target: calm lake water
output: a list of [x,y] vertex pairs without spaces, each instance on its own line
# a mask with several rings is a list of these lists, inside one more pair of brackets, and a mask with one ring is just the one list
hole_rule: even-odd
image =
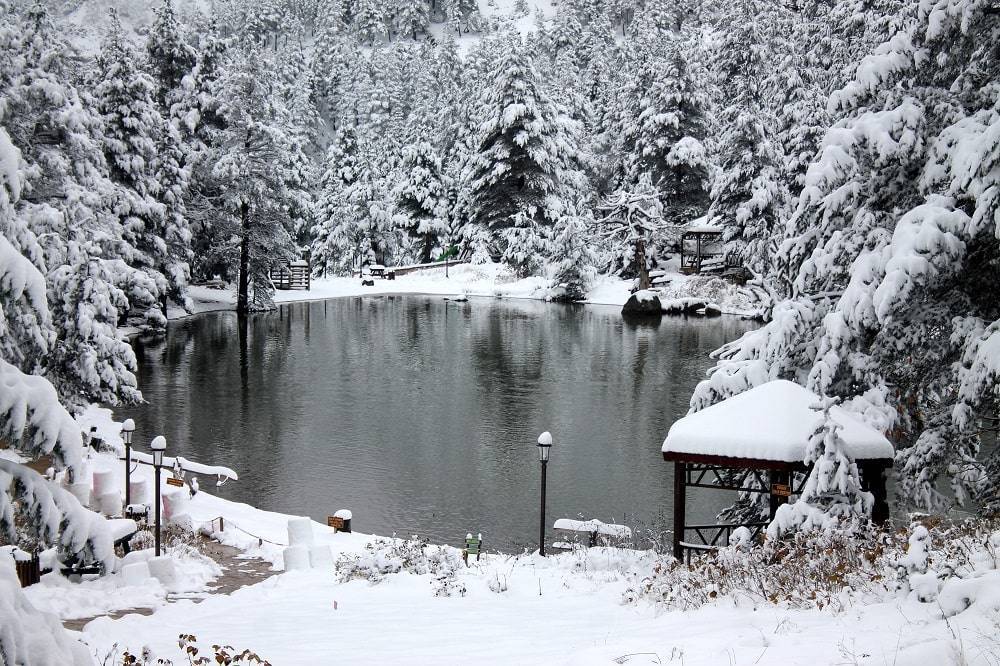
[[[685,414],[692,389],[712,363],[707,354],[754,325],[736,318],[664,318],[657,324],[623,322],[619,307],[555,305],[536,301],[477,299],[462,304],[428,296],[376,296],[284,305],[277,311],[250,317],[243,335],[235,313],[205,314],[170,325],[166,338],[136,341],[140,387],[149,404],[124,412],[137,420],[136,442],[143,451],[154,434],[166,435],[169,453],[235,468],[241,478],[218,489],[207,479],[202,486],[225,497],[275,511],[312,516],[321,521],[340,508],[352,509],[357,532],[421,536],[436,542],[460,543],[466,532],[482,532],[487,546],[510,549],[536,544],[538,527],[539,464],[535,444],[539,432],[550,430],[554,441],[548,473],[548,524],[558,517],[593,518],[644,528],[670,529],[672,470],[658,452],[671,422]],[[688,499],[692,517],[713,516],[721,499],[711,494]]]

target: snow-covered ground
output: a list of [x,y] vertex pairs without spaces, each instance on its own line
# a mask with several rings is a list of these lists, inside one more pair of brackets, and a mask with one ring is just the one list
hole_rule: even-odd
[[[463,596],[435,596],[434,575],[403,572],[385,575],[377,585],[361,579],[338,583],[333,566],[285,572],[229,595],[210,596],[200,603],[184,599],[167,603],[159,583],[128,587],[113,578],[76,585],[55,577],[25,590],[33,604],[66,618],[141,605],[157,609],[151,616],[132,614],[116,620],[102,617],[87,623],[80,635],[98,659],[127,647],[133,654],[148,646],[156,656],[184,663],[177,641],[179,633],[194,633],[202,645],[221,644],[250,649],[277,665],[351,663],[433,664],[467,662],[491,664],[682,664],[687,665],[768,664],[817,666],[821,664],[916,665],[996,664],[1000,654],[1000,573],[996,569],[997,558],[965,581],[947,603],[919,603],[914,594],[849,605],[845,611],[791,609],[750,597],[724,598],[696,610],[665,612],[646,602],[622,603],[623,594],[636,577],[648,575],[656,559],[651,553],[596,547],[552,556],[488,554],[480,562],[458,567],[455,581],[467,590]],[[280,571],[289,517],[218,498],[202,490],[183,509],[196,526],[223,515],[227,530],[216,535],[224,542],[271,561]],[[363,552],[374,536],[339,533],[313,521],[314,541],[330,546],[335,555]],[[80,419],[84,425],[96,424],[102,437],[115,441],[118,429],[107,410],[92,408]],[[112,454],[93,454],[90,463],[92,470],[111,469],[122,482],[121,464]],[[181,561],[182,579],[196,584],[207,579],[205,568]],[[150,476],[149,467],[141,466],[137,474]]]

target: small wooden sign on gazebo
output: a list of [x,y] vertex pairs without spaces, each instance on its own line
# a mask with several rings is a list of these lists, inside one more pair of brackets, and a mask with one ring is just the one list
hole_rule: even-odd
[[[686,524],[686,491],[688,487],[764,493],[770,496],[770,519],[774,518],[777,508],[801,493],[801,482],[795,487],[796,472],[807,473],[809,468],[804,463],[806,447],[820,417],[812,407],[821,401],[816,394],[791,381],[773,380],[682,418],[672,425],[662,447],[663,460],[674,463],[674,522],[673,551],[678,560],[694,551],[711,550],[728,544],[732,531],[741,526],[747,527],[755,537],[768,525],[769,521],[727,524]],[[889,515],[884,471],[892,465],[893,447],[884,435],[840,407],[832,407],[830,414],[832,419],[841,426],[839,433],[851,458],[858,464],[863,490],[872,493],[874,500],[872,519],[883,522]]]

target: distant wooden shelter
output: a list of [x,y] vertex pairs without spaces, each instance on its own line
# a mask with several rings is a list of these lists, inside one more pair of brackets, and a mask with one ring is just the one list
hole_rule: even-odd
[[311,269],[310,262],[306,259],[287,262],[271,270],[270,276],[275,289],[282,290],[302,289],[309,290],[311,285]]
[[707,217],[700,217],[684,227],[681,236],[681,256],[680,271],[685,274],[697,274],[708,268],[715,268],[722,270],[726,268],[722,238],[723,231],[722,227],[709,221]]
[[[727,545],[734,529],[744,526],[755,538],[770,522],[688,524],[686,517],[687,488],[701,488],[769,494],[771,520],[780,506],[801,493],[808,468],[803,462],[808,441],[821,415],[811,407],[820,401],[820,397],[800,385],[784,380],[773,380],[680,419],[672,425],[662,447],[663,459],[674,464],[674,520],[673,553],[679,559],[691,556],[692,552],[711,550]],[[885,472],[892,465],[893,447],[883,435],[839,406],[831,409],[831,418],[841,426],[839,433],[860,470],[862,489],[874,495],[873,519],[880,522],[889,518]]]

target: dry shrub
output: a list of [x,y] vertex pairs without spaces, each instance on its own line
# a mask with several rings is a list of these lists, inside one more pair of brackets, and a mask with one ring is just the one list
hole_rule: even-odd
[[[858,599],[883,598],[900,589],[899,580],[906,572],[900,572],[899,561],[907,550],[909,529],[889,531],[872,527],[862,533],[827,532],[795,533],[779,540],[769,540],[746,549],[730,547],[695,557],[689,565],[670,557],[659,557],[650,575],[635,579],[624,593],[624,602],[649,601],[669,609],[695,608],[723,597],[759,603],[771,603],[793,608],[812,608],[842,610]],[[950,523],[942,519],[919,516],[917,522],[926,526],[931,534],[930,560],[938,567],[957,572],[972,570],[977,560],[1000,555],[991,551],[990,535],[1000,529],[999,517],[979,517],[958,523]]]

